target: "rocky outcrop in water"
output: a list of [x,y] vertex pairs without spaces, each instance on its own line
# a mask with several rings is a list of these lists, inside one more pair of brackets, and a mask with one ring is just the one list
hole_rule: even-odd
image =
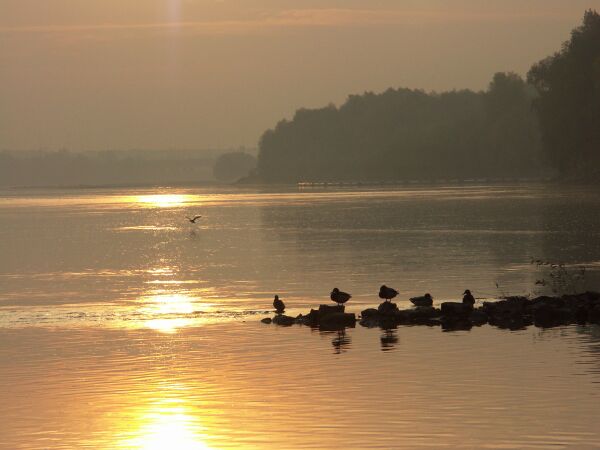
[[382,303],[378,309],[371,308],[362,311],[360,324],[367,327],[383,327],[405,325],[424,325],[435,326],[439,325],[446,330],[465,330],[488,323],[493,326],[514,330],[523,328],[532,324],[539,327],[551,327],[560,325],[593,323],[600,324],[600,293],[587,292],[581,294],[556,297],[543,296],[532,299],[525,297],[510,297],[496,302],[484,302],[482,306],[475,308],[471,304],[460,302],[445,302],[441,304],[441,308],[427,307],[418,307],[407,310],[400,310],[394,303],[386,302]]
[[[542,296],[533,299],[516,296],[493,302],[485,302],[477,308],[466,302],[443,302],[440,308],[429,306],[421,306],[403,310],[399,309],[396,303],[385,301],[376,308],[369,308],[362,311],[360,318],[360,325],[367,327],[393,328],[402,325],[441,326],[444,331],[468,330],[475,326],[490,325],[505,329],[516,330],[532,325],[546,328],[562,325],[591,323],[600,325],[600,293],[588,292],[580,294],[555,297]],[[336,306],[320,305],[319,309],[311,309],[310,313],[293,317],[277,314],[273,319],[265,318],[261,322],[285,326],[300,324],[327,330],[332,330],[356,326],[356,314],[346,313],[343,305]]]
[[267,318],[260,321],[267,324],[272,322],[277,325],[286,326],[290,326],[296,324],[307,325],[313,327],[317,327],[324,330],[335,330],[342,329],[346,327],[354,327],[356,323],[356,315],[353,313],[346,313],[344,305],[337,305],[333,306],[327,305],[320,305],[318,309],[313,309],[306,315],[299,314],[296,318],[280,314],[271,319]]

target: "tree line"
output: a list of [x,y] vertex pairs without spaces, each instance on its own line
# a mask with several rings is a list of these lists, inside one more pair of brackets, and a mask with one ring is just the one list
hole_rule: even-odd
[[590,10],[585,13],[583,24],[572,32],[571,38],[560,51],[532,67],[526,80],[514,73],[496,73],[484,92],[466,90],[438,93],[404,88],[387,90],[379,95],[371,92],[351,96],[339,107],[332,105],[317,109],[299,109],[291,120],[283,120],[262,135],[259,144],[257,178],[261,181],[286,183],[299,181],[433,179],[448,178],[517,177],[539,175],[549,168],[564,175],[577,174],[593,177],[598,173],[591,163],[598,163],[600,151],[600,17],[597,12]]

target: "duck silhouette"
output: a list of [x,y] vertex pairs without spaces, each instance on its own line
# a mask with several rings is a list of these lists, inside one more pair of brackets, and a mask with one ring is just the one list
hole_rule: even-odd
[[352,296],[349,294],[345,292],[340,291],[338,288],[334,288],[331,293],[330,296],[331,300],[335,302],[339,305],[341,305],[347,302]]
[[379,292],[379,297],[387,301],[390,301],[398,295],[398,291],[392,288],[382,285]]
[[463,304],[469,305],[472,306],[475,304],[475,299],[470,290],[467,289],[463,294],[463,301],[462,299]]
[[413,304],[414,305],[419,307],[422,306],[432,306],[433,302],[433,298],[432,298],[431,294],[427,293],[425,295],[417,297],[410,298],[410,300]]
[[273,306],[278,314],[282,314],[285,310],[285,305],[283,301],[279,299],[278,295],[275,295],[273,303]]

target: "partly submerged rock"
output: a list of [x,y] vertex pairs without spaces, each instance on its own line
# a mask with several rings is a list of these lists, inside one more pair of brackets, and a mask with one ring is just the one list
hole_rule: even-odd
[[380,315],[385,316],[394,316],[400,311],[396,303],[385,301],[379,305],[377,310]]
[[443,302],[441,305],[441,312],[443,316],[466,316],[470,315],[473,310],[472,305],[460,302]]
[[296,319],[292,317],[284,315],[277,315],[272,319],[272,323],[282,326],[289,326],[293,325],[296,321]]
[[309,314],[305,316],[304,323],[315,327],[320,325],[325,318],[332,315],[341,314],[345,314],[345,307],[342,305],[337,305],[333,306],[327,305],[320,305],[318,310],[312,309]]
[[470,313],[469,317],[469,321],[475,326],[481,326],[487,323],[488,321],[488,316],[483,310],[479,309],[475,309]]
[[351,313],[335,313],[331,314],[328,314],[320,318],[319,328],[327,330],[337,330],[346,327],[354,327],[356,323],[356,318],[355,314]]
[[270,324],[272,323],[272,319],[267,317],[268,318],[264,318],[260,321],[265,324]]

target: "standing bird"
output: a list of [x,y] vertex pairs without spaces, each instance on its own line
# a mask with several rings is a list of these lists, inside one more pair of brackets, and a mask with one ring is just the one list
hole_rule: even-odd
[[190,223],[191,223],[195,224],[197,219],[201,218],[202,216],[200,215],[198,215],[192,218],[186,216],[186,217]]
[[473,306],[475,303],[475,299],[471,293],[470,290],[466,289],[463,295],[463,301],[462,299],[463,304]]
[[413,304],[414,305],[418,307],[425,306],[432,306],[433,302],[433,298],[432,298],[431,294],[427,293],[425,295],[418,297],[414,297],[409,299]]
[[389,302],[390,301],[398,295],[398,291],[392,288],[382,285],[379,292],[379,298],[384,299]]
[[278,314],[282,314],[285,310],[285,305],[283,301],[279,299],[278,295],[275,295],[273,303],[273,306]]
[[334,288],[331,293],[330,296],[331,300],[335,302],[339,305],[341,305],[347,302],[351,297],[351,295],[345,292],[339,291],[339,289],[338,288]]

